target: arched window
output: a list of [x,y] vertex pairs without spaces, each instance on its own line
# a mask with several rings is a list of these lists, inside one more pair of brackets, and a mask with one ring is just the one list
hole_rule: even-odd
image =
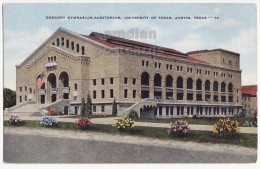
[[180,75],[177,79],[177,88],[183,88],[183,79]]
[[54,62],[56,62],[56,56],[54,56]]
[[173,79],[171,75],[167,75],[166,80],[166,87],[173,87]]
[[226,86],[225,82],[222,82],[221,85],[221,92],[226,92]]
[[57,46],[59,46],[59,42],[60,44],[59,38],[57,38]]
[[52,45],[55,46],[55,43],[53,41]]
[[210,81],[208,80],[206,80],[205,85],[205,89],[206,91],[210,91]]
[[228,92],[233,92],[233,87],[232,83],[229,83],[228,88]]
[[141,85],[149,86],[149,74],[147,72],[143,72],[141,76]]
[[218,91],[218,82],[216,81],[214,81],[213,87],[213,91]]
[[154,86],[161,87],[162,86],[161,83],[162,78],[160,74],[158,72],[156,75],[155,73],[154,80]]
[[69,48],[69,40],[67,38],[66,43],[66,47]]
[[188,78],[187,81],[187,89],[193,89],[193,82],[192,78]]
[[79,44],[76,44],[76,51],[79,52]]
[[64,37],[62,37],[61,40],[61,45],[64,46]]
[[71,49],[74,50],[74,42],[72,40],[71,45]]
[[81,47],[82,53],[82,55],[85,55],[85,47],[83,46]]
[[74,90],[77,90],[77,83],[75,83],[74,86]]
[[198,79],[196,82],[196,90],[202,90],[202,83],[201,79]]

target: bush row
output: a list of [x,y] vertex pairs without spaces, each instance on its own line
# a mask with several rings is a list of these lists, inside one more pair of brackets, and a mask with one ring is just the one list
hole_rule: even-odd
[[[237,136],[238,135],[240,131],[239,124],[236,120],[231,120],[230,118],[226,119],[225,118],[221,118],[214,124],[214,128],[212,133],[214,137],[219,137],[232,138]],[[181,137],[188,136],[190,132],[190,127],[188,122],[183,120],[178,120],[173,123],[174,122],[171,122],[168,130],[167,129],[168,134],[177,137]],[[135,123],[133,119],[129,117],[123,117],[119,119],[112,126],[117,129],[121,132],[126,132],[131,131],[134,127],[134,123]],[[84,130],[89,129],[93,124],[93,123],[90,118],[85,117],[81,117],[77,118],[75,122],[76,128]],[[40,123],[42,126],[49,127],[55,127],[58,125],[58,121],[53,117],[49,116],[45,116],[41,118]],[[12,125],[16,126],[21,124],[22,120],[20,117],[14,114],[10,116],[9,120],[9,124]],[[133,117],[137,117],[134,114]]]

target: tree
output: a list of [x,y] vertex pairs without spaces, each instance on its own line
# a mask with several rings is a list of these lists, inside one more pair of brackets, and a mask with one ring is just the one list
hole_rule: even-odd
[[117,116],[117,105],[115,100],[114,98],[112,111],[112,116],[115,116],[113,117]]
[[4,108],[9,108],[15,105],[16,105],[16,92],[10,89],[6,88],[4,88],[3,93],[4,103],[4,107],[2,108],[6,109]]
[[81,112],[81,116],[82,118],[86,116],[86,105],[84,97],[82,100],[81,108],[82,106]]
[[88,116],[91,116],[92,114],[92,101],[89,93],[88,92],[87,99],[87,103],[86,104],[87,108],[87,112]]

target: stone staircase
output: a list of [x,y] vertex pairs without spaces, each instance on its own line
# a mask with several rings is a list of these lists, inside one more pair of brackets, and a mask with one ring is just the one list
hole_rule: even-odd
[[142,100],[141,101],[136,103],[127,109],[127,110],[121,115],[125,117],[128,116],[129,113],[133,110],[134,110],[138,113],[138,117],[140,117],[140,108],[143,108],[145,106],[157,106],[157,101],[155,99],[151,99],[147,98]]
[[[43,105],[40,107],[41,111],[45,113],[45,115],[47,111],[48,113],[48,110],[53,109],[55,109],[59,112],[64,112],[64,107],[67,106],[69,107],[70,103],[70,100],[68,99],[60,99],[52,103]],[[69,113],[69,110],[68,111]]]
[[38,112],[40,111],[39,108],[40,105],[35,102],[30,101],[26,101],[26,102],[21,103],[10,108],[6,108],[4,112],[7,113],[23,113]]

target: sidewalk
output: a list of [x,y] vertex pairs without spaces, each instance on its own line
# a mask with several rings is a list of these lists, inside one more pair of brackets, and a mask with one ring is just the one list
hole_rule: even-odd
[[[118,119],[121,117],[110,117],[108,118],[93,118],[92,120],[94,124],[106,124],[111,125],[115,123],[117,118]],[[135,122],[135,126],[155,127],[169,128],[169,124],[165,123],[158,123],[140,122]],[[213,131],[213,125],[202,125],[190,124],[191,131],[192,130]],[[22,119],[23,120],[39,120],[42,118],[39,116],[32,116],[31,113],[17,113]],[[257,134],[257,128],[255,127],[239,127],[241,128],[240,133],[244,133]],[[76,119],[74,118],[63,118],[66,116],[57,116],[56,119],[61,122],[75,122]],[[8,119],[11,114],[7,113],[8,114],[4,113],[4,120],[8,120]]]

